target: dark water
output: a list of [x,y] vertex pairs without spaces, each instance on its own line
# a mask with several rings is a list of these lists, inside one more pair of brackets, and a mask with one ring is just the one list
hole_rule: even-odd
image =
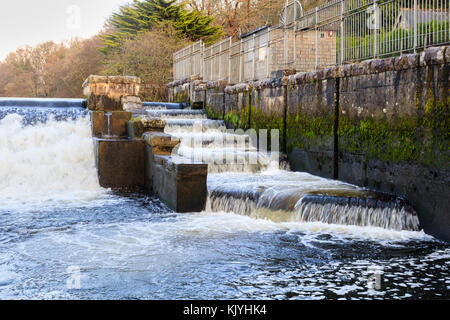
[[[119,196],[107,195],[85,206],[62,209],[44,208],[19,212],[1,209],[0,240],[0,299],[67,299],[327,299],[448,298],[450,253],[448,246],[420,233],[410,232],[395,232],[388,235],[388,231],[355,227],[297,223],[279,223],[226,213],[210,213],[179,215],[173,213],[157,200],[141,196]],[[69,267],[80,268],[80,289],[68,288],[67,281],[73,274]],[[368,278],[372,276],[375,288],[368,290]],[[380,286],[376,289],[377,276]]]

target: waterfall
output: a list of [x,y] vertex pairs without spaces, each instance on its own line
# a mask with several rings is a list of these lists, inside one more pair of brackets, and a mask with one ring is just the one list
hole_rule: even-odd
[[38,104],[42,101],[35,100],[36,104],[28,107],[20,106],[11,106],[15,101],[9,102],[7,106],[0,106],[0,207],[6,208],[19,207],[31,209],[44,205],[54,205],[59,206],[69,203],[87,201],[105,193],[104,189],[100,187],[95,166],[94,148],[92,140],[90,121],[87,111],[83,108],[78,106],[63,106],[53,105],[46,107]]
[[267,152],[259,152],[253,137],[227,129],[224,121],[208,120],[204,111],[185,109],[167,109],[154,107],[146,107],[146,112],[154,117],[161,117],[167,121],[165,132],[180,138],[181,143],[177,150],[179,156],[205,162],[209,165],[208,187],[209,191],[206,210],[212,212],[231,212],[256,218],[273,220],[279,222],[320,222],[332,224],[378,227],[391,230],[403,230],[416,231],[420,229],[417,213],[406,201],[392,196],[373,192],[338,181],[330,180],[303,173],[279,169],[277,159],[271,159]]

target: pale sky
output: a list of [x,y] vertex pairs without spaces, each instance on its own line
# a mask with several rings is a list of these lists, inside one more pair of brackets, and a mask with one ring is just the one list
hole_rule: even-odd
[[85,38],[96,34],[101,30],[107,18],[123,4],[131,1],[129,0],[0,0],[0,60],[2,60],[11,52],[25,45],[35,45],[39,43],[52,40],[58,42],[76,37],[81,37]]

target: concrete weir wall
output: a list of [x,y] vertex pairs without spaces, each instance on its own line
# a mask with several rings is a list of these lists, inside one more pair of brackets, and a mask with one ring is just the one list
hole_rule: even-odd
[[92,133],[94,139],[96,163],[100,185],[105,188],[122,189],[144,192],[158,197],[176,212],[198,212],[205,209],[207,192],[206,187],[207,165],[202,163],[194,163],[176,156],[172,156],[172,151],[181,141],[164,133],[165,120],[143,116],[142,103],[138,97],[140,81],[137,77],[114,77],[90,76],[83,85],[88,101],[91,115]]
[[312,72],[292,74],[288,71],[280,78],[239,84],[231,86],[223,82],[205,82],[187,79],[169,84],[169,97],[187,97],[192,104],[204,106],[210,117],[224,119],[234,127],[261,129],[280,129],[281,147],[287,152],[292,169],[340,180],[384,192],[405,196],[418,211],[421,224],[426,232],[441,239],[450,240],[450,150],[449,85],[450,47],[432,47],[423,52],[384,59],[376,59]]

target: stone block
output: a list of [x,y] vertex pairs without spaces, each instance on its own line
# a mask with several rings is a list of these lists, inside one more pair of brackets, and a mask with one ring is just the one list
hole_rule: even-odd
[[148,132],[144,134],[144,139],[149,147],[150,146],[153,150],[153,154],[164,155],[171,155],[174,148],[180,144],[180,139],[179,139],[168,134],[157,132]]
[[146,185],[148,190],[153,194],[157,196],[173,210],[180,213],[193,212],[200,212],[205,209],[207,194],[207,177],[208,165],[203,163],[195,162],[183,158],[158,155],[154,155],[151,147],[147,145]]
[[91,115],[92,131],[93,137],[102,138],[113,137],[117,138],[124,137],[128,137],[127,123],[133,115],[129,112],[121,111],[108,112],[98,111],[91,111]]
[[144,133],[144,127],[141,121],[137,120],[139,121],[131,121],[127,122],[127,126],[128,136],[129,139],[141,138]]
[[144,132],[164,132],[165,126],[166,126],[166,122],[164,119],[147,116],[143,116],[139,118],[142,123],[144,128]]
[[143,111],[143,104],[139,96],[124,96],[121,98],[121,102],[123,109],[123,110],[134,113],[139,113]]
[[106,188],[143,188],[145,185],[145,142],[142,140],[124,140],[98,139],[94,139],[95,147],[96,164],[98,172],[100,185]]
[[134,96],[138,96],[139,94],[141,80],[137,77],[117,76],[100,76],[92,75],[87,78],[83,84],[83,89],[84,95],[88,97],[89,109],[97,111],[114,111],[123,110],[122,99],[123,97]]

